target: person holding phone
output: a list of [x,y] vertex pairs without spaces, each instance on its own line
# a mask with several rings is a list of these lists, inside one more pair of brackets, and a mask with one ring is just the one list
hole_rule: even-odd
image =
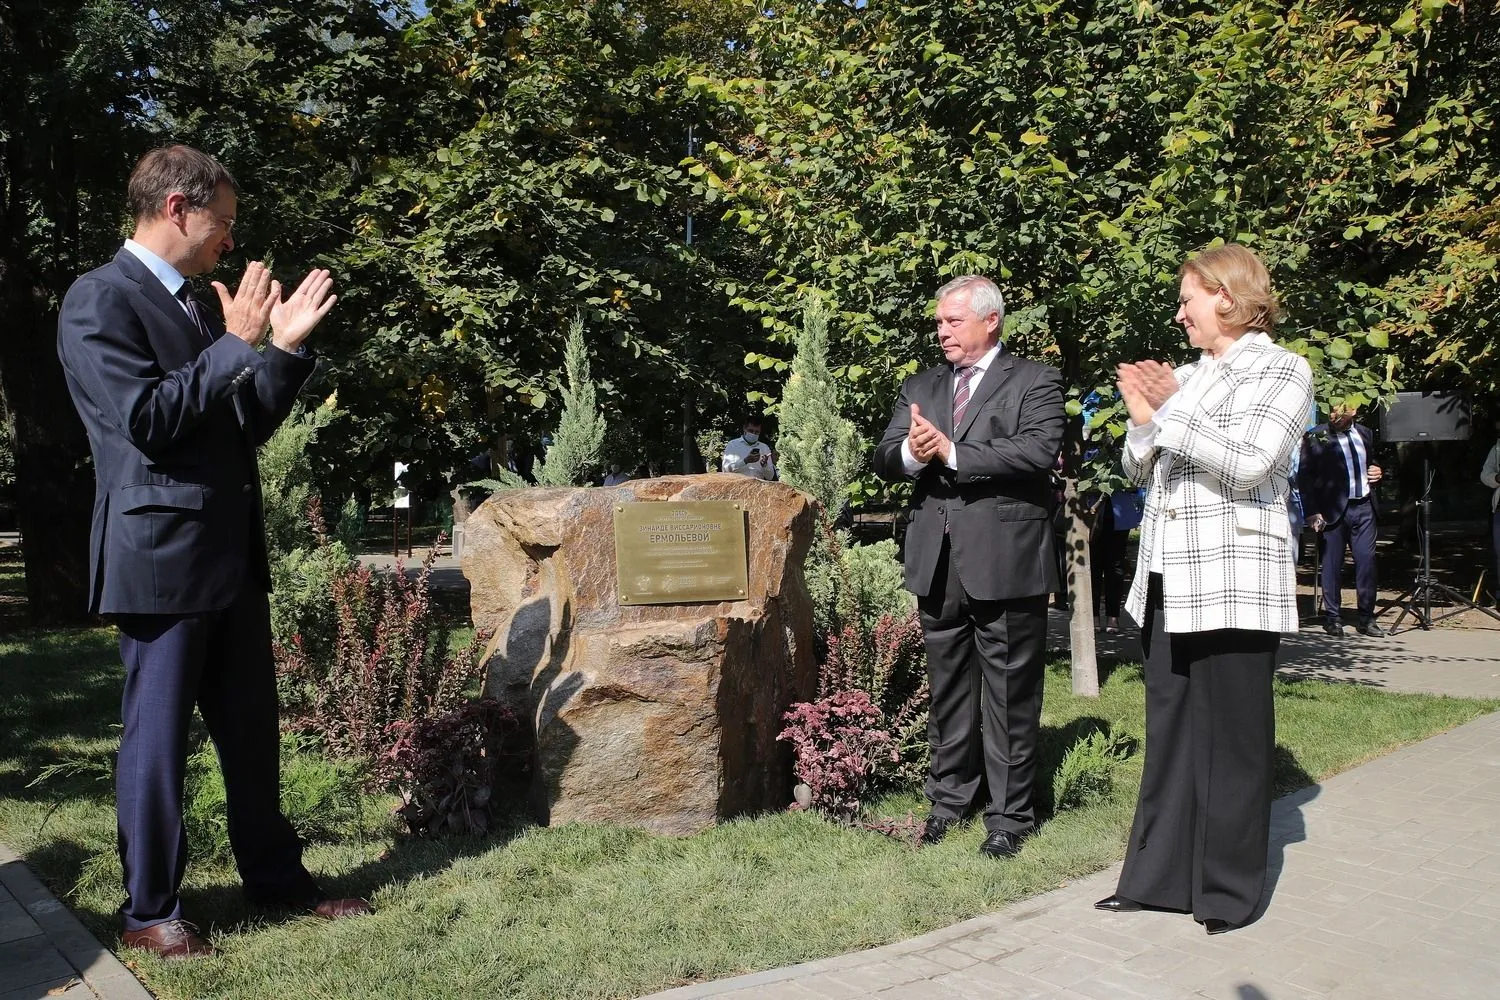
[[776,479],[776,471],[772,449],[761,437],[762,421],[759,416],[751,415],[745,421],[742,427],[742,436],[728,442],[725,446],[721,463],[722,472],[737,473],[768,481]]

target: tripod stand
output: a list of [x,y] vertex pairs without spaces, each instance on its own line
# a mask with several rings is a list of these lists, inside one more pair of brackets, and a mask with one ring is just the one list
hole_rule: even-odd
[[[1429,630],[1434,623],[1472,609],[1480,611],[1500,622],[1500,613],[1476,604],[1454,588],[1433,581],[1431,577],[1430,550],[1430,519],[1431,489],[1434,477],[1430,469],[1430,459],[1423,457],[1423,488],[1418,502],[1418,536],[1420,556],[1420,568],[1414,584],[1386,606],[1386,610],[1400,604],[1402,609],[1390,628],[1390,635],[1398,634],[1402,623],[1409,614],[1416,620],[1413,626]],[[1451,606],[1435,616],[1432,610],[1434,598]]]

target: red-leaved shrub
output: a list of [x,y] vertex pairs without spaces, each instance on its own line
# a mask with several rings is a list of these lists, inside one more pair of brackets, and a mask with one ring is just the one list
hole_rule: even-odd
[[491,697],[467,702],[440,717],[392,722],[385,729],[388,746],[379,763],[378,776],[403,799],[397,811],[413,834],[432,836],[456,834],[482,834],[490,828],[492,795],[498,775],[519,764],[521,755],[515,748],[519,727],[514,713]]
[[315,735],[333,755],[362,759],[374,769],[391,748],[391,726],[396,723],[418,723],[446,717],[465,704],[465,690],[479,678],[481,653],[486,637],[478,632],[467,646],[454,654],[449,651],[451,625],[433,609],[428,583],[436,550],[432,550],[415,578],[405,574],[399,564],[394,571],[379,571],[355,564],[336,574],[330,582],[337,624],[332,655],[316,659],[307,655],[299,641],[277,649],[278,669],[285,683],[303,693],[289,721],[292,728]]
[[795,776],[811,791],[811,806],[840,820],[852,820],[858,811],[867,780],[880,763],[897,759],[892,739],[883,727],[883,715],[864,690],[847,690],[832,693],[813,702],[797,704],[783,716],[786,725],[778,738],[793,744]]

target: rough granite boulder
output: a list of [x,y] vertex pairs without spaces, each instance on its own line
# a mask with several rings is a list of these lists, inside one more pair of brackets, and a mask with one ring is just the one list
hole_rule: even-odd
[[[737,814],[785,807],[793,789],[790,748],[775,740],[786,708],[817,693],[811,612],[801,570],[816,525],[810,499],[788,485],[720,473],[633,481],[614,487],[506,491],[493,496],[468,517],[462,568],[470,583],[473,623],[494,633],[488,651],[486,692],[515,707],[535,728],[533,806],[542,822],[607,821],[674,835],[691,834]],[[736,500],[748,508],[748,592],[745,599],[718,603],[624,606],[617,603],[613,508],[619,502]]]

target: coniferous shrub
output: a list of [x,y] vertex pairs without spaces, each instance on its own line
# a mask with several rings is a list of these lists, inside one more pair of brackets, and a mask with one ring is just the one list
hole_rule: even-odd
[[849,485],[856,479],[864,460],[864,445],[853,422],[842,415],[840,386],[829,365],[828,311],[825,305],[811,297],[804,304],[803,325],[796,342],[790,373],[784,386],[777,412],[779,420],[778,465],[780,479],[812,496],[819,503],[825,520],[837,520],[847,502]]
[[1090,805],[1106,800],[1111,793],[1115,772],[1120,762],[1128,757],[1137,741],[1127,732],[1096,729],[1077,740],[1064,756],[1053,777],[1053,812]]
[[556,487],[589,485],[600,471],[602,450],[607,424],[598,410],[581,318],[575,318],[570,325],[565,351],[565,380],[562,390],[564,408],[552,443],[536,470],[536,485]]
[[[331,760],[313,740],[295,733],[282,733],[280,745],[280,808],[300,836],[310,840],[331,839],[356,834],[361,815],[361,768],[352,762]],[[225,787],[213,744],[206,740],[188,757],[184,794],[184,819],[193,856],[198,859],[225,860],[231,857]]]

